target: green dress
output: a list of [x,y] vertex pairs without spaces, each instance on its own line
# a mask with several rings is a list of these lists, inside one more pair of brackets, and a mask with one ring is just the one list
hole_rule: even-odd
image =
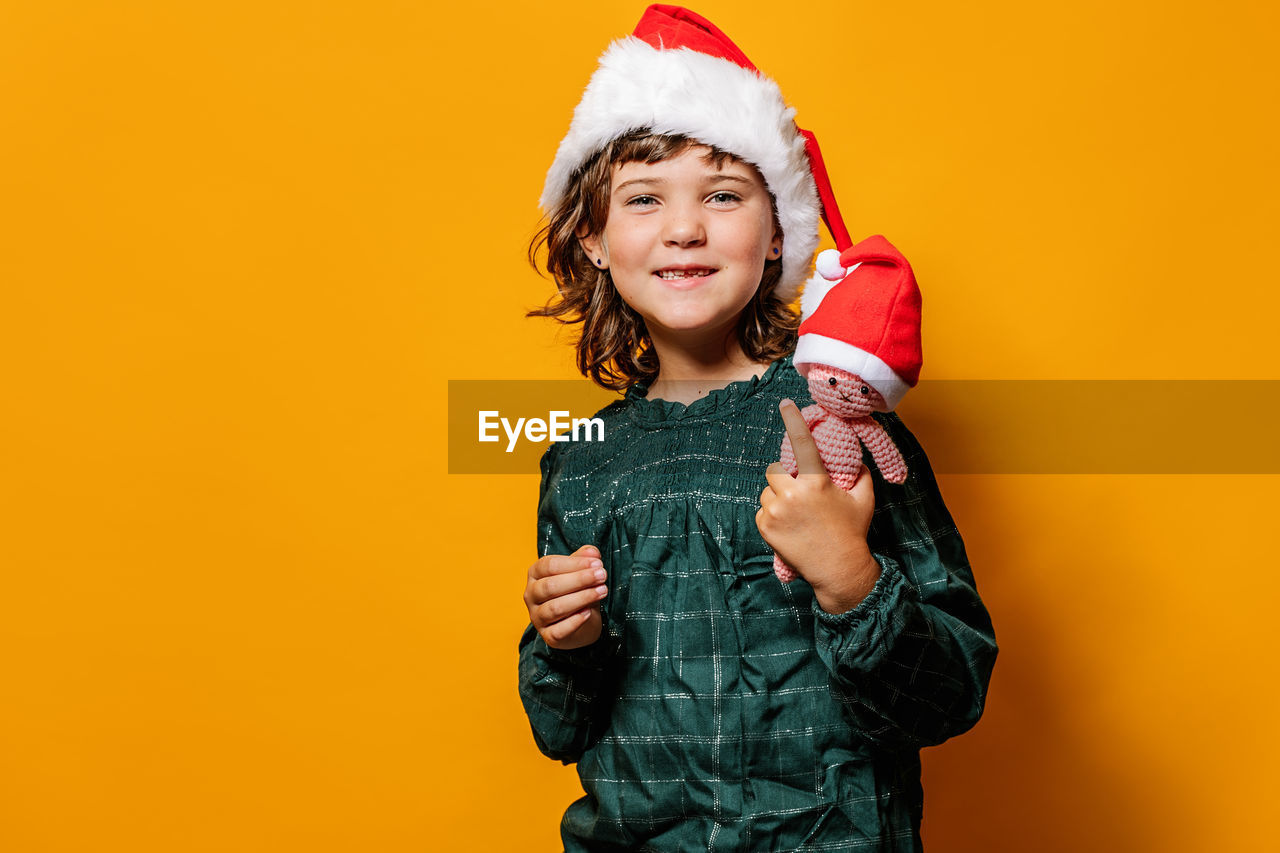
[[609,575],[602,639],[587,649],[551,650],[530,625],[520,641],[519,687],[537,744],[546,755],[576,765],[586,795],[569,806],[560,826],[566,851],[919,851],[922,802],[919,750],[970,729],[980,717],[997,651],[991,620],[976,590],[964,548],[921,447],[895,414],[876,415],[905,457],[910,476],[900,487],[875,476],[876,508],[867,539],[883,573],[867,598],[847,614],[826,614],[802,578],[784,586],[773,574],[772,553],[754,525],[766,467],[778,458],[784,431],[777,402],[787,396],[802,407],[812,402],[805,382],[784,357],[757,378],[736,382],[688,405],[646,398],[641,384],[599,413],[606,426],[602,442],[552,443],[543,458],[538,518],[538,553],[567,554],[588,543],[598,547]]

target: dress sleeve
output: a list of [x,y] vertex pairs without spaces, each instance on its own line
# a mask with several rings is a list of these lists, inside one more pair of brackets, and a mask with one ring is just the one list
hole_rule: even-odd
[[[519,685],[521,698],[539,749],[545,754],[566,764],[576,762],[588,746],[596,741],[608,720],[608,672],[620,646],[620,639],[603,608],[604,625],[601,638],[590,646],[573,650],[559,650],[549,647],[531,624],[526,627],[519,644]],[[564,529],[556,485],[558,474],[558,444],[551,444],[541,460],[541,482],[538,507],[538,555],[571,553],[586,542],[574,544]]]
[[829,615],[814,601],[816,648],[831,674],[832,690],[845,708],[854,726],[870,741],[889,749],[915,749],[940,743],[971,728],[981,715],[998,649],[990,617],[978,594],[961,537],[942,499],[929,463],[920,445],[896,415],[879,418],[908,463],[908,480],[898,487],[875,478],[876,507],[867,541],[883,571],[873,589],[859,605],[844,614]]

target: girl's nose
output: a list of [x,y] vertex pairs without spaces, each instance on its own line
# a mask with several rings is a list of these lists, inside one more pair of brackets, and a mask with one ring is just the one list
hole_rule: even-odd
[[678,210],[672,209],[664,225],[663,236],[664,245],[685,248],[699,245],[705,241],[706,235],[701,218],[696,211],[684,209]]

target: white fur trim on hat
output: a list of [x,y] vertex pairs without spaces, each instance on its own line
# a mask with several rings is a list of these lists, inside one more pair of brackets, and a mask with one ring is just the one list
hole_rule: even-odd
[[730,153],[757,167],[774,197],[784,237],[779,295],[788,301],[794,299],[809,270],[819,240],[820,204],[804,141],[794,122],[794,109],[787,106],[775,81],[730,61],[685,48],[660,50],[637,38],[629,37],[614,42],[605,52],[574,113],[569,132],[562,141],[547,176],[540,202],[545,211],[551,212],[564,198],[574,172],[616,137],[638,130],[687,136]]
[[893,410],[911,387],[902,379],[880,358],[846,342],[814,333],[800,335],[793,358],[794,368],[807,378],[809,366],[813,364],[823,364],[839,368],[858,375],[884,397],[887,410]]

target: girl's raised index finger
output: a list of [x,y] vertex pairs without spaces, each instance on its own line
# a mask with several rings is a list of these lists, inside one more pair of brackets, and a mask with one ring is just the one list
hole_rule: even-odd
[[826,470],[807,423],[796,404],[791,399],[783,399],[780,403],[779,407],[792,447],[792,451],[797,465],[798,475],[815,474],[826,475]]

